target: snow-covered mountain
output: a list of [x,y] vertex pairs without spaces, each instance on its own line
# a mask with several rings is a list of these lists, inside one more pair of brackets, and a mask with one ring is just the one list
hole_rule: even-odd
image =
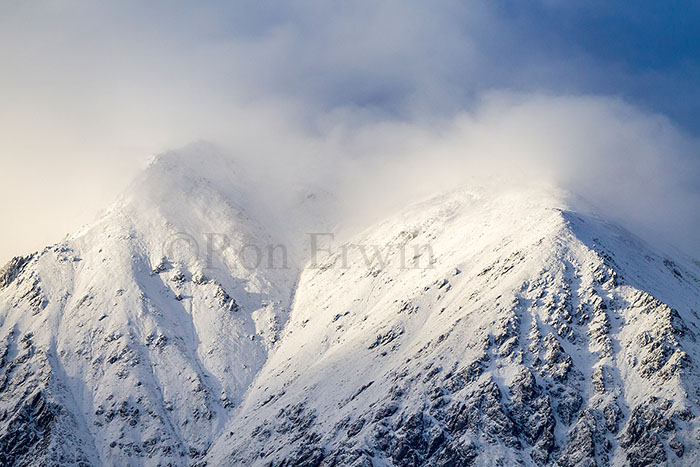
[[[303,188],[260,203],[255,183],[233,163],[205,147],[158,157],[120,200],[94,224],[62,242],[33,255],[13,259],[0,276],[0,465],[400,465],[697,465],[700,461],[699,405],[700,265],[682,255],[653,248],[622,228],[572,209],[565,195],[551,190],[454,190],[412,206],[337,245],[325,245],[310,259],[307,232],[327,232],[328,197]],[[247,256],[240,252],[272,252],[272,263]],[[277,248],[286,245],[286,262]]]

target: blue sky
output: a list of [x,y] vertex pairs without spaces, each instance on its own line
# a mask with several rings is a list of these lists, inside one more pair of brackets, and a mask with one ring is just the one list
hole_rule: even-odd
[[546,2],[528,0],[519,2],[498,2],[500,11],[520,34],[533,38],[533,47],[546,51],[553,56],[565,57],[583,54],[589,58],[592,69],[583,72],[579,78],[572,78],[579,91],[618,95],[626,99],[667,115],[694,132],[700,130],[698,111],[700,104],[700,3],[692,1],[586,2]]

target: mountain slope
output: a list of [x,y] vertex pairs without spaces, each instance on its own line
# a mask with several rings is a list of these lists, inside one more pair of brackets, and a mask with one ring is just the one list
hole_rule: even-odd
[[[264,216],[253,218],[247,212],[261,213],[249,205],[243,188],[244,174],[207,148],[193,147],[183,154],[175,153],[156,159],[120,200],[93,225],[66,241],[9,265],[0,294],[0,352],[2,359],[0,405],[0,464],[26,464],[41,456],[51,461],[103,464],[181,463],[201,457],[260,368],[285,321],[298,269],[291,247],[287,264],[272,268],[257,265],[240,252],[247,245],[261,248],[279,243],[262,225]],[[209,247],[206,233],[215,234]]]
[[[496,196],[460,191],[430,200],[370,229],[354,240],[345,261],[342,248],[317,267],[303,271],[291,315],[281,340],[210,455],[214,464],[337,465],[608,465],[650,465],[667,462],[694,466],[699,460],[698,429],[697,314],[699,299],[697,266],[657,255],[627,232],[566,210],[557,196],[521,192]],[[403,264],[401,250],[429,255],[426,245],[433,247],[432,261],[415,268]],[[383,260],[368,262],[358,246],[385,245],[376,250]]]
[[487,190],[456,190],[413,206],[360,233],[343,245],[320,245],[318,258],[308,258],[308,232],[324,232],[325,199],[304,189],[264,200],[252,177],[204,144],[157,158],[127,193],[95,223],[67,240],[28,257],[14,259],[0,274],[0,465],[557,465],[696,465],[700,460],[698,437],[699,266],[681,255],[660,253],[626,231],[591,216],[573,212],[563,195],[546,190],[491,193]]

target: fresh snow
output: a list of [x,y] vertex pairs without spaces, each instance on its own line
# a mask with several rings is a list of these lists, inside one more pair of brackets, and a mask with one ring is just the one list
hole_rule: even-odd
[[[352,236],[315,264],[309,259],[308,232],[329,232],[336,201],[328,193],[301,186],[280,196],[262,195],[254,177],[204,143],[156,158],[119,200],[94,223],[62,242],[9,264],[0,278],[0,465],[392,465],[695,465],[700,462],[698,435],[698,322],[700,266],[683,255],[652,247],[625,230],[572,206],[569,195],[548,189],[494,190],[470,187],[446,192],[411,206]],[[252,267],[236,253],[247,245],[281,245],[288,249],[287,267]],[[229,248],[213,251],[211,264],[206,260],[206,234],[225,233]]]

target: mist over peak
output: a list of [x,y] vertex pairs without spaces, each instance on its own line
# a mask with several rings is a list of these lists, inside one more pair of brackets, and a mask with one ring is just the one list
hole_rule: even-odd
[[352,233],[416,201],[460,187],[478,187],[494,192],[536,190],[566,193],[572,208],[590,211],[618,223],[651,240],[673,244],[696,256],[699,247],[693,234],[700,223],[700,197],[694,181],[700,174],[697,158],[698,140],[678,129],[664,116],[651,114],[616,99],[593,96],[524,95],[503,91],[486,94],[474,109],[447,119],[424,121],[387,120],[361,124],[349,117],[323,132],[293,132],[294,138],[263,141],[253,147],[232,137],[215,143],[200,141],[158,156],[145,173],[172,174],[148,183],[153,189],[173,183],[195,183],[201,179],[216,183],[244,204],[254,203],[282,225],[294,218],[294,207],[304,194],[319,195],[319,215]]
[[[287,6],[210,2],[195,6],[133,3],[89,5],[5,5],[0,21],[0,54],[6,67],[0,81],[5,90],[0,195],[15,202],[3,205],[3,217],[17,227],[3,233],[1,257],[37,249],[90,221],[142,170],[148,156],[179,149],[194,141],[210,141],[257,178],[266,191],[282,201],[290,184],[312,185],[337,194],[349,215],[375,218],[423,196],[473,180],[498,184],[550,184],[585,196],[612,216],[691,248],[697,215],[697,109],[700,57],[690,44],[697,43],[697,7],[683,4],[658,14],[658,7],[646,1],[635,14],[613,5],[532,1],[518,7],[477,0],[467,2],[352,4],[334,9],[317,0]],[[28,221],[28,212],[42,212]]]

